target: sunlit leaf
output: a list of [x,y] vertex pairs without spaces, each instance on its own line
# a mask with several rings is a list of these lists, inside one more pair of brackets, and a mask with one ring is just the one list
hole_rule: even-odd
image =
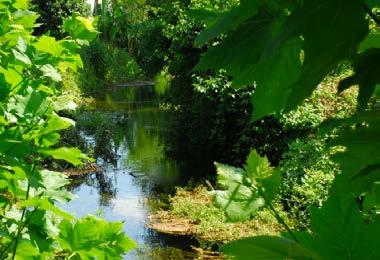
[[70,36],[74,39],[84,40],[91,41],[95,39],[99,33],[94,27],[93,25],[93,21],[89,19],[77,16],[76,17],[72,17],[64,21],[63,27],[66,32],[70,34]]
[[60,56],[64,50],[64,49],[59,42],[56,41],[55,38],[46,36],[41,36],[35,44],[34,42],[34,47],[38,50],[44,52],[52,54],[54,56]]
[[16,253],[17,253],[15,259],[19,260],[32,259],[40,255],[40,253],[37,247],[35,245],[34,246],[30,240],[22,239],[20,239],[18,243],[17,248],[18,249]]
[[40,69],[43,73],[43,76],[52,79],[52,80],[57,82],[62,81],[62,78],[60,74],[52,65],[48,64],[41,66]]
[[63,147],[58,149],[50,150],[41,150],[42,153],[52,156],[55,159],[64,160],[73,164],[74,165],[81,165],[83,164],[82,159],[88,160],[89,158],[85,155],[78,149],[76,148],[71,148]]
[[13,49],[12,51],[14,56],[15,56],[16,60],[17,60],[27,65],[31,65],[32,63],[29,57],[24,53],[22,53],[18,51]]
[[226,190],[219,190],[211,192],[216,203],[225,210],[229,219],[234,221],[250,219],[257,211],[273,199],[277,192],[280,182],[280,177],[279,172],[274,170],[270,165],[267,159],[259,156],[256,151],[252,151],[248,157],[245,170],[221,164],[216,164],[218,177],[218,184]]
[[57,241],[64,250],[67,250],[71,253],[81,255],[85,260],[89,257],[100,259],[111,259],[118,258],[126,252],[136,247],[136,243],[133,241],[127,238],[122,230],[122,223],[108,223],[105,221],[92,216],[88,216],[74,223],[67,221],[63,221],[60,225],[60,229],[61,231]]

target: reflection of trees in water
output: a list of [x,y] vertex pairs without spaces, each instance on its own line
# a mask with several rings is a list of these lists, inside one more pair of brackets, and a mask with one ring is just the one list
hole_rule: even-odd
[[96,172],[94,173],[85,175],[72,178],[72,182],[70,184],[67,188],[72,192],[78,191],[83,184],[96,189],[99,195],[99,206],[109,206],[111,200],[115,198],[117,194],[117,190],[113,182],[112,178],[108,176],[102,172]]
[[104,206],[109,206],[110,204],[110,200],[116,197],[117,193],[117,189],[114,186],[111,178],[102,173],[95,173],[96,178],[98,183],[98,189],[100,197],[99,205]]
[[[174,162],[167,159],[164,150],[164,146],[161,141],[160,134],[165,124],[166,117],[164,112],[160,111],[152,102],[148,103],[144,101],[152,101],[152,88],[130,88],[122,92],[118,91],[109,93],[105,96],[104,101],[99,103],[100,108],[104,105],[104,111],[93,111],[85,112],[80,116],[78,125],[84,132],[91,141],[95,157],[113,165],[115,168],[120,167],[136,170],[136,172],[145,176],[144,178],[139,177],[135,179],[145,193],[157,192],[161,192],[163,187],[172,187],[179,177],[177,168]],[[100,195],[100,205],[107,205],[112,198],[116,196],[116,191],[111,180],[106,175],[100,174],[94,174],[82,181],[88,185],[97,188]],[[116,110],[106,111],[114,106]],[[119,157],[123,154],[127,154],[125,158]],[[78,183],[82,182],[78,179]]]

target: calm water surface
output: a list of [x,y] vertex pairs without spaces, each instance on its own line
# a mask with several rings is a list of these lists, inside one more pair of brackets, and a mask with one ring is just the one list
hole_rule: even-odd
[[124,229],[125,233],[139,244],[139,249],[126,255],[124,259],[188,259],[193,257],[189,254],[190,246],[195,242],[183,237],[167,236],[146,228],[148,217],[152,210],[151,199],[171,191],[175,185],[185,184],[187,177],[180,174],[182,171],[175,161],[170,160],[165,157],[164,148],[160,140],[160,132],[165,131],[165,123],[169,114],[159,110],[157,104],[154,100],[154,92],[152,87],[139,87],[107,92],[104,98],[98,102],[94,110],[81,112],[79,123],[80,133],[88,147],[97,150],[105,149],[108,156],[99,155],[96,162],[104,169],[103,173],[94,173],[74,180],[74,184],[70,188],[78,198],[62,207],[80,218],[89,214],[97,214],[111,221],[125,221]]

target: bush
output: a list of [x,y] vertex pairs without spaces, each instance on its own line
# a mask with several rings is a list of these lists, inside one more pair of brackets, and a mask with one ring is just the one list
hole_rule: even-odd
[[330,186],[335,176],[341,172],[338,165],[332,162],[330,158],[337,150],[326,148],[326,142],[332,137],[332,133],[325,136],[320,135],[316,130],[324,120],[332,118],[344,118],[349,116],[355,112],[357,106],[356,99],[357,91],[353,90],[339,95],[335,92],[337,83],[342,76],[329,77],[321,83],[316,91],[300,106],[295,110],[282,116],[281,121],[287,128],[298,128],[307,133],[304,138],[300,136],[295,140],[289,144],[289,150],[284,153],[280,166],[283,178],[283,182],[280,199],[286,210],[295,221],[300,229],[307,229],[310,224],[310,207],[314,206],[320,207],[327,197]]
[[66,36],[62,29],[63,20],[71,16],[75,13],[78,13],[83,16],[89,16],[91,12],[90,6],[86,0],[56,0],[52,1],[48,0],[32,0],[31,2],[32,4],[31,9],[36,12],[40,14],[40,16],[37,22],[42,24],[40,26],[35,28],[34,33],[36,35],[41,35],[50,31],[50,35],[56,38],[62,38]]
[[125,50],[114,47],[99,40],[93,42],[87,47],[83,49],[81,56],[84,63],[84,67],[81,71],[80,80],[80,86],[84,94],[88,96],[96,96],[102,93],[103,87],[118,83],[122,83],[141,78],[143,73],[137,64],[129,55]]
[[287,143],[300,134],[297,130],[284,128],[281,122],[273,117],[268,117],[255,123],[251,122],[251,114],[252,110],[251,97],[254,88],[252,86],[244,89],[234,89],[228,78],[222,71],[217,74],[210,76],[193,76],[193,82],[194,92],[189,100],[179,102],[180,110],[174,113],[169,126],[170,131],[166,133],[164,138],[167,145],[167,152],[170,156],[182,161],[191,160],[213,171],[213,162],[228,163],[239,167],[242,163],[253,146],[262,155],[266,155],[273,165],[277,165],[282,157],[282,153],[288,149]]
[[308,228],[310,224],[310,207],[315,206],[320,207],[327,198],[329,188],[336,174],[340,172],[338,166],[329,159],[333,151],[326,148],[326,138],[311,138],[302,141],[298,139],[293,142],[289,145],[289,151],[285,152],[282,160],[280,164],[280,170],[283,177],[283,181],[281,191],[280,200],[284,206],[285,211],[287,211],[290,217],[298,224],[298,228],[303,229]]
[[291,128],[316,129],[324,120],[331,118],[345,118],[352,114],[356,111],[357,103],[356,101],[357,91],[353,90],[350,90],[340,94],[337,94],[337,85],[340,80],[341,79],[347,76],[350,71],[346,71],[338,76],[330,76],[325,79],[312,94],[310,98],[306,99],[304,103],[296,109],[286,114],[282,115],[281,121],[283,122],[286,127]]

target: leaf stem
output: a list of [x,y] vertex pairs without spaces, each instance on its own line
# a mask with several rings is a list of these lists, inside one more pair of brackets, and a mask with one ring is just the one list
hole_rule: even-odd
[[281,225],[283,225],[292,238],[298,243],[299,243],[299,241],[292,230],[290,228],[286,223],[282,217],[281,217],[277,211],[270,202],[267,198],[264,193],[260,188],[259,191],[259,192],[264,199],[265,201],[268,205],[271,211],[274,215],[277,220],[278,220]]
[[[16,239],[16,235],[11,241],[0,253],[0,259],[6,259],[2,257],[4,254],[13,243]],[[32,212],[30,216],[24,223],[21,227],[21,233],[23,230],[27,225],[35,212]]]
[[[12,258],[12,260],[14,260],[16,254],[18,242],[20,236],[23,229],[24,229],[25,225],[21,225],[23,226],[20,226],[17,232]],[[28,185],[26,195],[25,201],[29,199],[29,195],[31,186],[29,181],[28,180]],[[24,207],[22,213],[21,219],[20,222],[22,223],[24,219],[26,212],[26,207]],[[34,163],[31,171],[31,175],[33,175],[34,172],[36,167],[36,164]]]

